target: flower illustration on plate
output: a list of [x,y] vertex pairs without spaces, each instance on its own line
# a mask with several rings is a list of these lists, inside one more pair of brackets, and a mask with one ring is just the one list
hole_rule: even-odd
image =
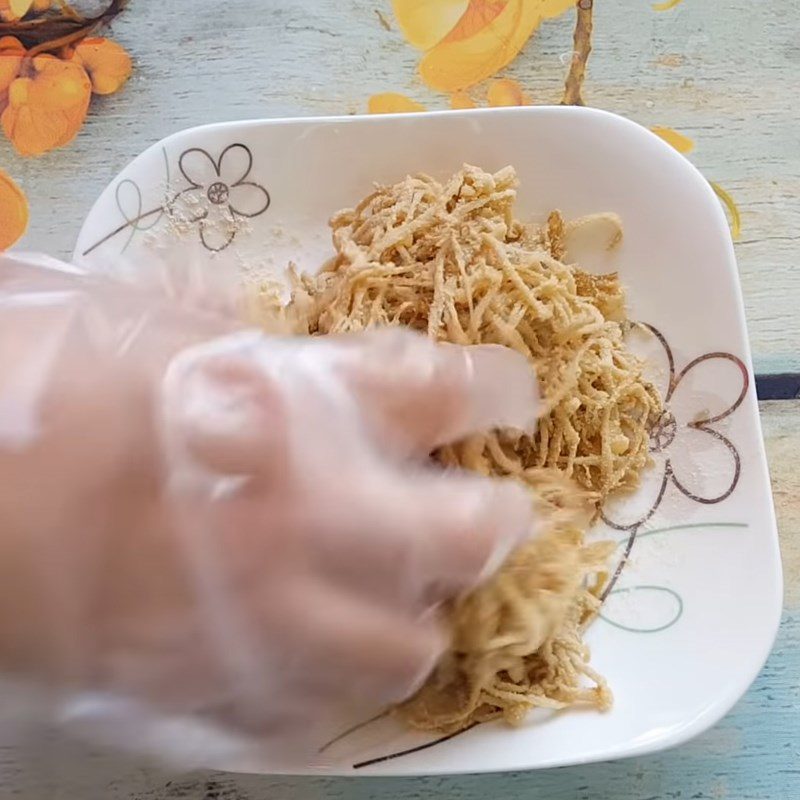
[[[695,358],[678,370],[672,348],[661,332],[651,325],[639,324],[633,329],[645,333],[646,360],[657,372],[650,377],[659,389],[664,401],[660,416],[651,423],[649,433],[650,452],[654,465],[643,477],[642,485],[634,496],[608,502],[602,510],[601,518],[609,526],[627,535],[619,544],[623,551],[600,598],[605,601],[613,595],[645,594],[649,600],[644,607],[661,609],[654,621],[630,623],[618,617],[619,610],[605,606],[601,617],[611,625],[635,633],[655,633],[673,626],[682,615],[684,604],[679,594],[671,587],[652,584],[615,588],[627,564],[639,535],[658,510],[670,490],[674,489],[694,503],[706,505],[720,504],[735,491],[741,476],[741,459],[737,447],[725,433],[726,422],[743,403],[750,385],[749,373],[741,359],[727,352],[710,352]],[[678,525],[654,531],[663,533],[683,526]],[[720,523],[716,526],[737,527],[739,523]]]
[[270,206],[270,195],[264,187],[248,179],[253,165],[252,153],[245,145],[238,143],[225,148],[217,160],[202,148],[191,148],[182,153],[179,160],[179,170],[190,186],[175,195],[168,204],[167,211],[174,223],[183,228],[196,226],[202,243],[209,251],[218,252],[227,248],[243,228],[247,220],[264,214]]
[[649,361],[657,372],[652,378],[664,399],[664,407],[659,417],[650,426],[650,452],[654,465],[645,477],[633,503],[630,497],[603,508],[603,521],[617,530],[634,532],[653,517],[671,486],[692,501],[708,505],[720,503],[733,493],[740,479],[741,461],[736,445],[723,433],[726,420],[741,406],[751,382],[745,364],[733,354],[722,352],[711,352],[693,359],[681,369],[677,368],[673,351],[663,335],[651,325],[641,325],[637,328],[646,334]]

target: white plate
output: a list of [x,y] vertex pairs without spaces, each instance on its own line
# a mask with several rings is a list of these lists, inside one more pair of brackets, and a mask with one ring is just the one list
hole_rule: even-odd
[[[96,265],[146,261],[154,242],[173,236],[162,208],[166,198],[189,188],[222,202],[214,210],[252,215],[229,236],[215,227],[190,226],[181,236],[200,243],[209,270],[245,269],[275,274],[290,258],[311,269],[331,253],[327,223],[330,214],[363,198],[375,181],[391,182],[421,170],[444,178],[466,161],[490,170],[513,164],[521,180],[518,210],[522,218],[539,217],[556,207],[570,217],[607,209],[623,217],[626,239],[612,261],[628,287],[632,314],[658,332],[638,337],[659,370],[670,414],[653,439],[657,464],[640,494],[620,507],[608,508],[601,531],[620,540],[620,556],[630,548],[631,560],[621,569],[602,615],[589,632],[594,667],[607,677],[617,698],[612,711],[535,714],[520,730],[487,724],[430,748],[359,769],[360,774],[416,774],[541,768],[642,754],[682,743],[717,722],[744,693],[766,659],[779,623],[782,583],[778,544],[737,271],[726,219],[710,187],[690,163],[649,131],[619,117],[585,108],[532,108],[373,117],[256,121],[216,125],[182,132],[150,148],[122,172],[95,204],[79,236],[75,258]],[[350,772],[354,764],[431,741],[380,723],[347,739],[326,756],[323,772]],[[220,248],[234,259],[216,257],[209,247]]]

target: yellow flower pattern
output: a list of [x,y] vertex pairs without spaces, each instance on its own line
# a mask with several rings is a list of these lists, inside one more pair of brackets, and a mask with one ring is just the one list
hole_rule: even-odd
[[672,9],[679,5],[684,0],[664,0],[666,1],[653,4],[653,9],[657,11],[667,11]]
[[523,106],[532,105],[532,98],[528,95],[517,81],[507,78],[493,80],[489,85],[487,92],[488,105],[494,107]]
[[[392,0],[394,15],[404,38],[410,45],[423,53],[418,68],[419,76],[428,88],[448,95],[450,109],[457,110],[476,108],[482,105],[496,107],[533,105],[533,99],[517,80],[496,76],[515,59],[544,20],[557,17],[572,9],[577,12],[571,66],[566,81],[562,103],[583,104],[581,89],[587,61],[591,50],[593,0]],[[378,114],[426,111],[425,106],[405,94],[387,92],[371,96],[367,111]],[[670,127],[654,126],[651,130],[686,157],[696,145],[688,136]],[[741,215],[731,195],[718,184],[709,183],[727,210],[734,239],[740,237]],[[653,4],[654,11],[663,12],[677,7],[683,0],[665,0]]]
[[658,126],[654,126],[650,130],[664,140],[680,153],[685,155],[691,152],[694,148],[694,142],[688,137],[671,128]]
[[369,113],[374,114],[390,114],[414,112],[419,112],[427,110],[423,105],[400,93],[387,92],[385,93],[374,95],[369,99],[368,108]]
[[412,46],[425,51],[419,65],[419,74],[425,84],[435,90],[450,93],[459,92],[493,76],[513,61],[543,20],[558,16],[575,6],[575,0],[394,0],[393,5],[395,16],[406,39]]
[[[731,229],[732,238],[736,240],[740,237],[741,229],[741,216],[738,208],[731,195],[716,182],[708,181],[711,187],[724,206],[728,215]],[[694,149],[695,145],[692,139],[681,133],[671,128],[658,126],[654,126],[650,130],[664,140],[682,154],[686,155]]]
[[[454,110],[487,107],[529,106],[535,101],[521,82],[503,74],[543,23],[571,12],[575,22],[571,65],[562,102],[582,104],[581,88],[587,60],[591,51],[593,0],[380,0],[385,9],[374,9],[385,31],[394,30],[385,13],[390,5],[398,28],[405,41],[419,52],[418,75],[425,89],[443,95],[445,105]],[[23,43],[14,36],[0,36],[0,127],[21,155],[37,155],[70,142],[83,123],[91,94],[108,94],[118,91],[131,76],[132,60],[124,49],[108,39],[73,36],[59,48]],[[47,18],[66,15],[94,30],[94,20],[82,17],[68,5],[56,0],[0,0],[0,20],[7,26],[21,24],[26,32]],[[0,184],[8,211],[6,247],[24,231],[28,213],[23,193],[8,175],[2,174]],[[374,114],[415,113],[426,111],[428,106],[410,94],[386,90],[368,98],[368,112]],[[692,152],[696,144],[686,135],[668,126],[653,126],[652,131],[685,156]],[[719,183],[709,182],[728,212],[734,239],[741,233],[741,215],[731,195]],[[667,12],[680,6],[684,0],[657,0],[650,5],[655,12]],[[107,22],[119,12],[110,10],[100,18]],[[537,102],[552,103],[558,100],[552,97],[536,98]]]
[[463,91],[452,94],[451,98],[450,106],[453,110],[477,108],[477,105],[470,95],[469,93]]

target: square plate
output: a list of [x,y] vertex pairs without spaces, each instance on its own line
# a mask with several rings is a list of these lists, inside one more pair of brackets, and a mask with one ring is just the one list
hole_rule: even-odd
[[[421,774],[542,768],[643,754],[681,743],[716,723],[746,691],[770,651],[780,617],[782,584],[779,550],[736,265],[726,219],[709,185],[690,163],[649,131],[623,118],[593,110],[557,106],[374,117],[256,121],[209,126],[181,132],[150,148],[122,172],[95,204],[78,238],[75,260],[96,267],[151,261],[154,242],[177,236],[195,243],[209,271],[239,271],[248,279],[278,273],[290,259],[309,270],[332,254],[327,223],[333,211],[356,204],[376,182],[390,183],[421,170],[443,178],[468,161],[490,171],[513,164],[521,181],[517,210],[521,219],[539,219],[556,207],[569,218],[600,211],[615,211],[624,220],[625,243],[589,267],[619,270],[629,291],[630,316],[647,324],[635,338],[648,355],[669,409],[651,436],[655,464],[636,497],[607,507],[597,533],[619,540],[614,587],[588,636],[595,668],[607,677],[617,699],[611,712],[534,713],[521,729],[486,724],[439,744],[358,768],[360,774]],[[363,729],[326,753],[322,773],[352,773],[354,764],[430,743],[431,738],[382,723]],[[212,218],[174,230],[164,205],[187,189],[209,198],[207,208],[236,222],[221,228]],[[256,763],[239,766],[250,771],[281,771],[281,764]]]

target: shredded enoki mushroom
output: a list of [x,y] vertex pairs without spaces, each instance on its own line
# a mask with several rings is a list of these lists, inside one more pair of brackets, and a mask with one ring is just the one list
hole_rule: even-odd
[[[494,343],[508,346],[524,354],[536,368],[547,409],[534,435],[499,430],[443,448],[436,454],[441,464],[523,481],[530,487],[547,531],[518,550],[491,581],[449,608],[453,638],[451,650],[419,693],[396,709],[397,714],[415,727],[449,733],[499,716],[516,725],[534,706],[555,709],[582,703],[605,709],[612,701],[606,682],[591,669],[582,634],[597,612],[609,545],[584,543],[584,533],[599,505],[611,492],[634,489],[649,460],[649,424],[660,412],[661,401],[655,388],[643,378],[641,362],[626,347],[625,295],[616,274],[596,276],[568,264],[571,233],[592,228],[592,217],[568,223],[555,211],[541,229],[514,219],[517,179],[511,166],[492,175],[467,165],[444,185],[425,175],[410,176],[394,186],[379,186],[354,209],[336,213],[331,222],[336,255],[316,278],[298,277],[290,309],[310,335],[357,331],[376,326],[405,325],[436,339],[464,345]],[[603,214],[601,228],[611,227],[610,248],[622,237],[618,218]]]
[[447,612],[453,637],[450,650],[421,690],[397,709],[395,713],[415,728],[452,733],[476,723],[502,717],[511,724],[520,724],[531,709],[537,707],[555,710],[580,704],[606,709],[613,699],[605,680],[589,667],[589,652],[582,640],[583,632],[594,618],[600,603],[598,597],[604,578],[604,567],[614,546],[608,541],[585,545],[582,531],[588,526],[594,506],[588,496],[567,479],[550,469],[533,469],[526,474],[527,483],[534,488],[539,517],[547,521],[547,531],[513,553],[498,576],[470,594],[453,602]]

